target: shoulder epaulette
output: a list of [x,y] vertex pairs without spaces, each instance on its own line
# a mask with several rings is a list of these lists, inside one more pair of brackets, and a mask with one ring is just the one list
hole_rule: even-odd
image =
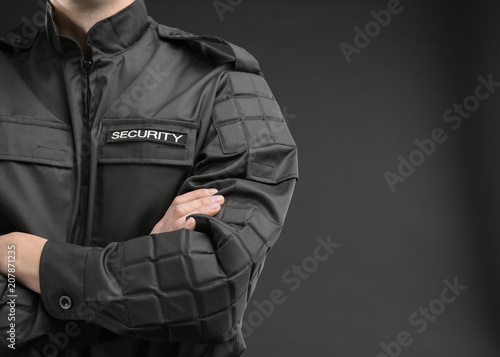
[[225,40],[219,37],[208,35],[196,35],[185,32],[181,30],[163,25],[158,25],[159,36],[166,39],[174,40],[197,41],[206,41],[223,44],[227,46],[232,50],[234,57],[235,70],[240,71],[259,74],[262,73],[258,62],[248,51]]
[[9,31],[0,34],[0,45],[7,45],[11,47],[15,51],[30,49],[33,45],[37,36],[38,36],[39,31],[37,27],[30,28],[31,32],[27,35],[23,34],[23,27],[26,24],[22,24]]

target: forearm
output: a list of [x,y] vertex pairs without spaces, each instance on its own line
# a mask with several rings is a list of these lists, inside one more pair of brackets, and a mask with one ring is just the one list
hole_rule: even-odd
[[46,239],[36,236],[23,233],[14,232],[6,235],[0,236],[0,274],[7,276],[8,272],[9,256],[10,256],[10,263],[15,266],[15,273],[16,281],[35,292],[40,293],[39,271],[40,257],[44,246],[47,241]]
[[[238,331],[233,331],[244,312],[250,293],[249,288],[255,284],[258,268],[279,235],[286,206],[296,181],[289,180],[272,187],[274,208],[280,214],[271,216],[255,201],[251,201],[263,187],[259,184],[240,180],[238,184],[245,193],[234,195],[219,217],[196,215],[196,232],[186,229],[140,237],[123,242],[92,248],[57,242],[49,242],[44,250],[40,267],[43,303],[49,314],[60,320],[86,320],[121,335],[134,335],[138,338],[174,342],[218,343],[233,336]],[[71,303],[65,307],[59,302],[62,297]],[[249,201],[246,207],[240,204],[244,201]]]

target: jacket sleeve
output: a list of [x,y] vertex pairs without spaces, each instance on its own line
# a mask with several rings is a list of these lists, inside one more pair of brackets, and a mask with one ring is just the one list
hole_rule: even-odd
[[205,187],[215,187],[227,199],[222,209],[216,216],[194,215],[197,222],[196,231],[183,230],[139,237],[125,242],[112,243],[105,247],[85,247],[49,241],[44,248],[40,265],[42,301],[49,314],[59,320],[86,320],[119,334],[131,334],[144,339],[158,339],[176,342],[219,343],[240,332],[241,319],[267,253],[279,237],[291,199],[298,174],[296,146],[290,134],[278,105],[262,76],[239,72],[227,72],[221,76],[208,132],[191,174],[182,185],[179,194]]

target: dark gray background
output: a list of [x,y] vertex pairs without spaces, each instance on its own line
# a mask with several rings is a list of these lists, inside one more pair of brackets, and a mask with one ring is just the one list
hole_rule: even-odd
[[[380,344],[395,341],[401,330],[409,333],[413,343],[399,351],[393,346],[393,356],[499,356],[498,328],[499,308],[499,199],[498,140],[500,93],[494,93],[455,131],[442,118],[444,112],[474,92],[480,75],[500,81],[500,53],[498,44],[500,9],[495,1],[476,2],[401,0],[402,10],[348,65],[338,46],[343,41],[353,44],[354,26],[364,27],[372,18],[371,12],[387,8],[388,1],[289,1],[243,1],[220,19],[211,0],[190,0],[179,2],[146,0],[150,13],[157,21],[195,33],[208,33],[221,36],[246,48],[258,58],[275,95],[287,114],[289,125],[299,147],[301,176],[282,236],[270,254],[253,301],[263,302],[275,288],[282,290],[287,301],[275,307],[273,313],[259,321],[258,309],[251,303],[246,316],[254,312],[254,331],[247,340],[249,356],[377,356],[383,352]],[[434,128],[442,128],[449,137],[392,193],[383,175],[388,170],[397,173],[398,155],[406,157],[416,148],[415,139],[427,139]],[[445,278],[452,282],[455,277],[468,288],[420,333],[408,323],[410,315],[440,298]],[[282,277],[293,265],[300,265],[319,246],[315,238],[328,236],[341,246],[293,291]],[[11,1],[2,3],[1,30],[7,30],[20,22],[23,14],[30,18],[40,9],[33,0],[23,3]]]

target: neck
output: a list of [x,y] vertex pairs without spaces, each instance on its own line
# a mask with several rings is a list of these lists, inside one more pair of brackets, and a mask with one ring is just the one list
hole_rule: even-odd
[[79,43],[86,58],[90,57],[91,53],[91,49],[86,43],[86,37],[88,32],[96,23],[117,13],[134,2],[136,0],[50,0],[55,10],[55,20],[59,28],[60,34],[72,38]]

